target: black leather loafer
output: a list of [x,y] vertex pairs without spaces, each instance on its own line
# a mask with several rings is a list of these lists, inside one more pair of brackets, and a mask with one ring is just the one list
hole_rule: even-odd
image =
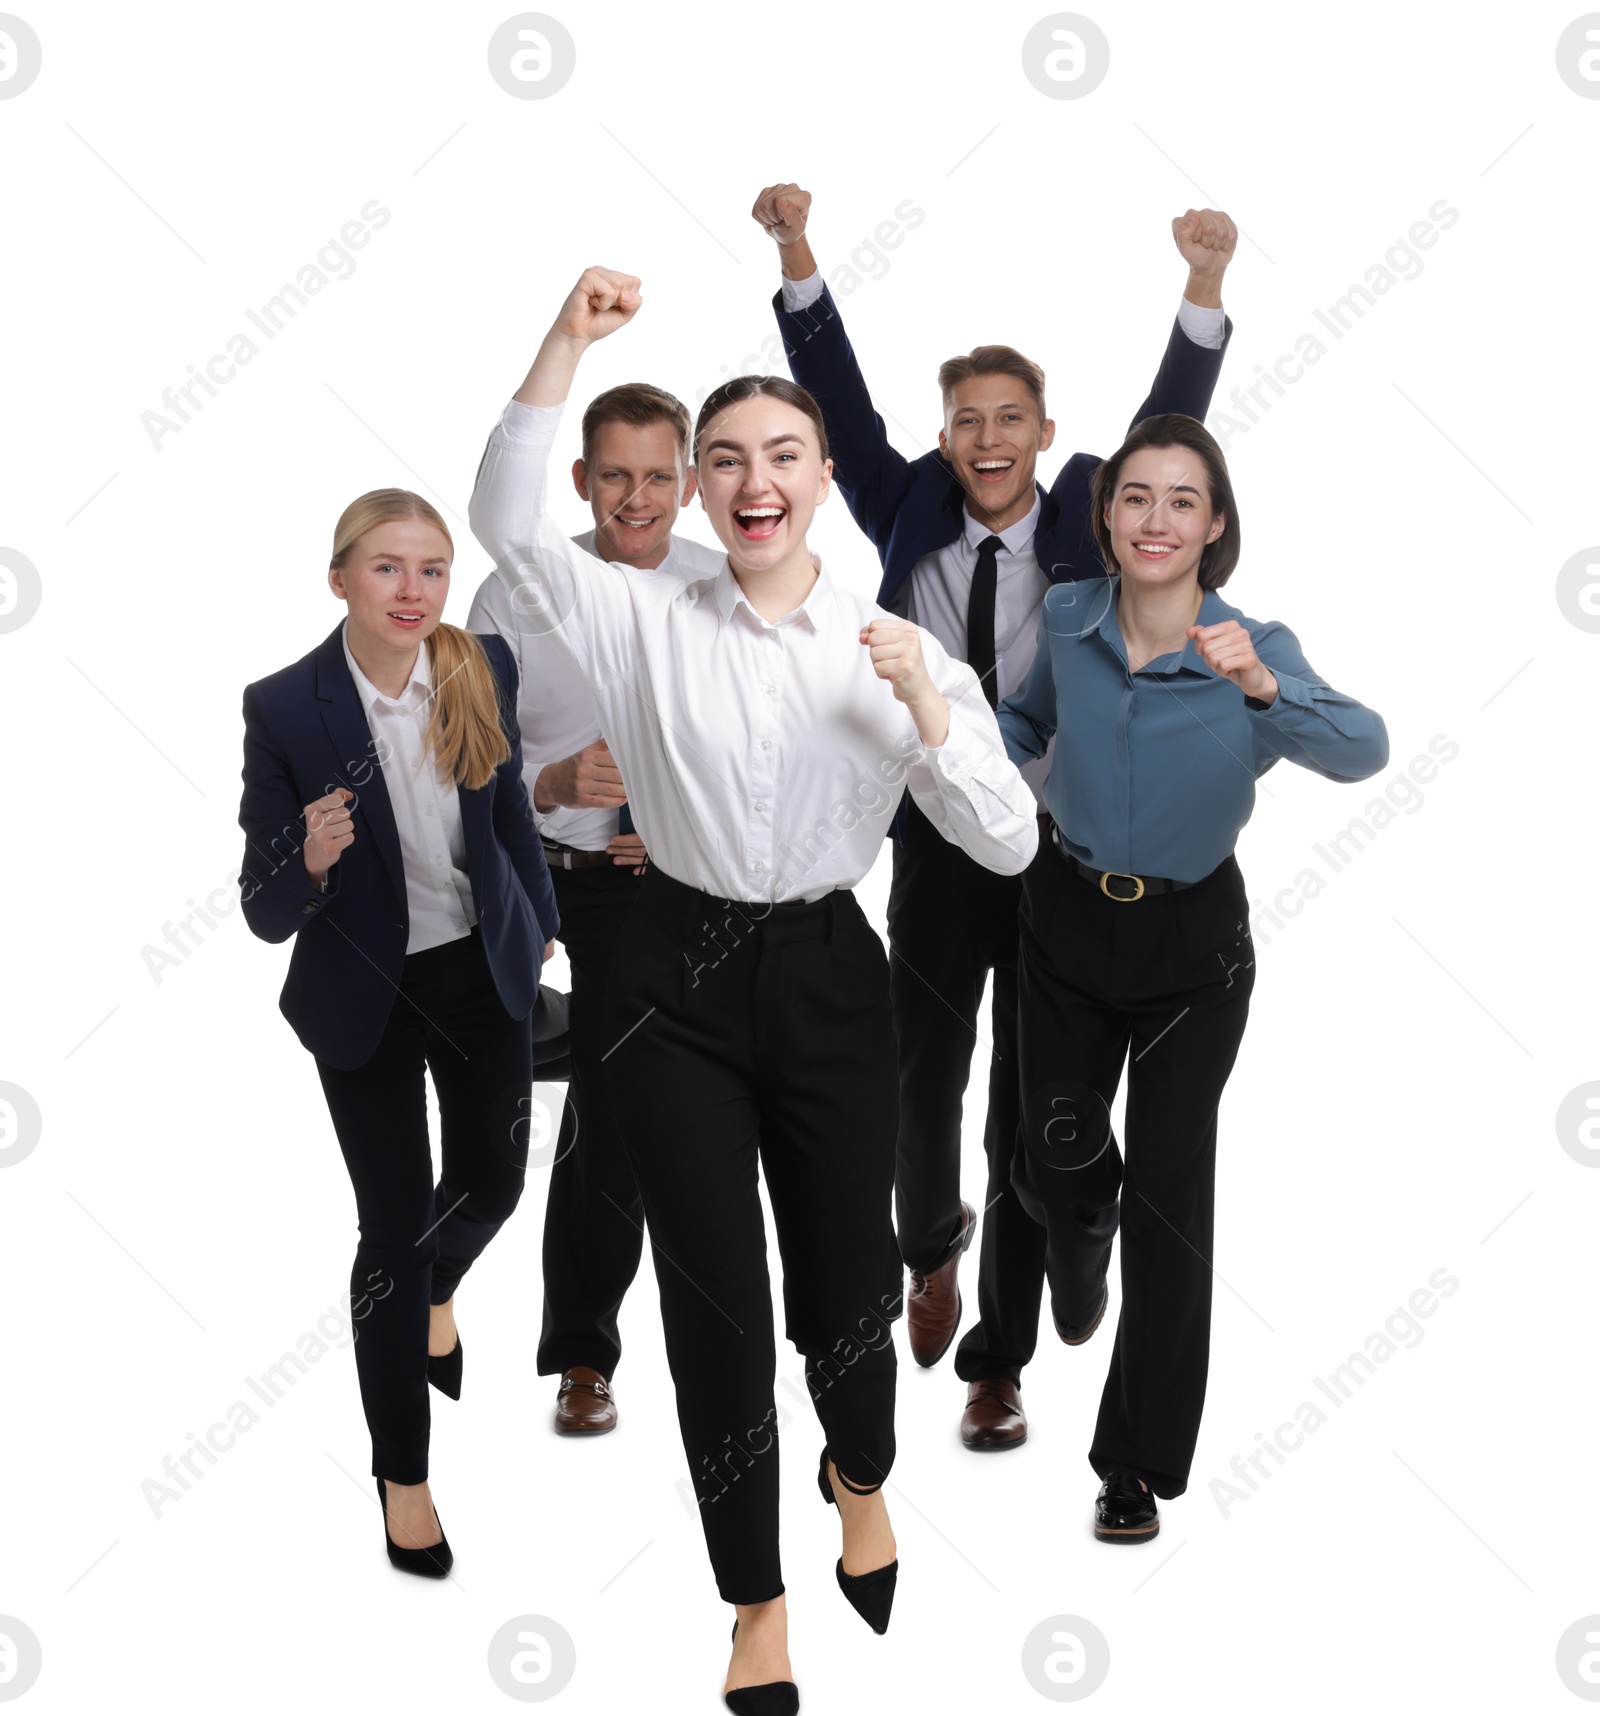
[[1159,1517],[1154,1493],[1141,1488],[1139,1480],[1133,1474],[1114,1469],[1106,1475],[1095,1504],[1094,1536],[1097,1540],[1109,1543],[1140,1543],[1154,1538],[1159,1533]]

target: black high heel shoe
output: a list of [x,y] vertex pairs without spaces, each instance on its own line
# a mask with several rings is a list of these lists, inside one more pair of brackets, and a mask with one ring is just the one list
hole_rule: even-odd
[[[794,1681],[778,1681],[730,1690],[723,1694],[725,1706],[737,1716],[795,1716],[799,1709],[798,1687]],[[736,1638],[739,1622],[735,1619],[732,1636]]]
[[[897,1579],[898,1559],[880,1568],[858,1575],[845,1573],[841,1555],[836,1566],[836,1577],[841,1590],[856,1611],[880,1635],[887,1632]],[[825,1445],[819,1465],[818,1483],[825,1502],[838,1507],[827,1473],[828,1451]],[[874,1489],[863,1489],[850,1483],[841,1473],[838,1480],[852,1493],[862,1495],[874,1493]]]
[[429,1383],[451,1399],[459,1400],[460,1396],[463,1365],[463,1350],[458,1332],[455,1346],[450,1353],[439,1356],[428,1355],[427,1363],[427,1376]]
[[441,1539],[438,1544],[422,1547],[405,1548],[397,1544],[389,1534],[387,1524],[385,1479],[378,1477],[376,1482],[382,1510],[388,1559],[396,1569],[426,1577],[439,1578],[447,1576],[453,1564],[453,1554],[441,1530]]

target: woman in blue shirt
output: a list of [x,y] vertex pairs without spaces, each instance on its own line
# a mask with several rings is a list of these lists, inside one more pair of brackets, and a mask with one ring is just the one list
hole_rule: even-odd
[[[1036,658],[1025,684],[997,710],[1009,754],[1019,765],[1056,744],[1046,790],[1055,860],[1025,873],[1019,970],[1021,1124],[1013,1175],[1020,1200],[1048,1231],[1047,1270],[1057,1331],[1068,1345],[1087,1340],[1105,1313],[1111,1243],[1122,1220],[1122,1306],[1089,1459],[1101,1479],[1094,1533],[1103,1542],[1147,1542],[1160,1529],[1156,1499],[1185,1491],[1208,1377],[1216,1113],[1246,1022],[1254,971],[1246,892],[1232,849],[1253,808],[1256,778],[1284,757],[1336,781],[1360,781],[1386,765],[1389,744],[1381,718],[1316,675],[1286,626],[1250,619],[1218,595],[1238,561],[1241,528],[1220,446],[1195,419],[1173,414],[1145,419],[1095,474],[1093,528],[1110,576],[1052,586],[1043,605]],[[1127,1060],[1126,1161],[1112,1132],[1109,1109]]]

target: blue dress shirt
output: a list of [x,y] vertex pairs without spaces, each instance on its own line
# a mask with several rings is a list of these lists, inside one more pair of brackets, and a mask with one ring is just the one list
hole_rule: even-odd
[[1194,882],[1228,857],[1254,808],[1256,779],[1283,757],[1337,781],[1361,781],[1386,766],[1389,742],[1382,717],[1329,685],[1308,666],[1294,633],[1280,623],[1251,620],[1214,591],[1205,591],[1196,623],[1205,626],[1232,619],[1247,629],[1258,656],[1278,680],[1278,695],[1269,706],[1246,697],[1238,685],[1205,665],[1193,641],[1131,673],[1115,610],[1121,580],[1116,576],[1054,584],[1043,601],[1036,657],[1026,680],[996,711],[1009,756],[1019,765],[1043,754],[1052,734],[1056,745],[1044,797],[1067,850],[1095,869]]

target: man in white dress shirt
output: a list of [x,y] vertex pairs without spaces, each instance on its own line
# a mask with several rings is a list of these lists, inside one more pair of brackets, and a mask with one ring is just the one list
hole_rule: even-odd
[[[544,1309],[537,1363],[539,1374],[560,1374],[554,1425],[565,1434],[594,1434],[612,1429],[618,1421],[611,1383],[621,1350],[616,1315],[641,1261],[644,1214],[601,1078],[600,1007],[618,928],[637,892],[647,855],[629,817],[624,782],[603,735],[589,686],[520,591],[492,573],[477,592],[467,620],[470,630],[499,632],[511,645],[522,674],[518,708],[527,785],[545,847],[562,919],[559,936],[571,964],[570,1034],[571,1070],[546,1208],[543,1242]],[[724,554],[674,534],[678,513],[694,496],[696,478],[688,458],[689,414],[676,397],[646,383],[612,387],[590,403],[582,422],[582,455],[572,465],[573,484],[592,510],[594,528],[572,539],[595,556],[683,584],[717,574]]]

